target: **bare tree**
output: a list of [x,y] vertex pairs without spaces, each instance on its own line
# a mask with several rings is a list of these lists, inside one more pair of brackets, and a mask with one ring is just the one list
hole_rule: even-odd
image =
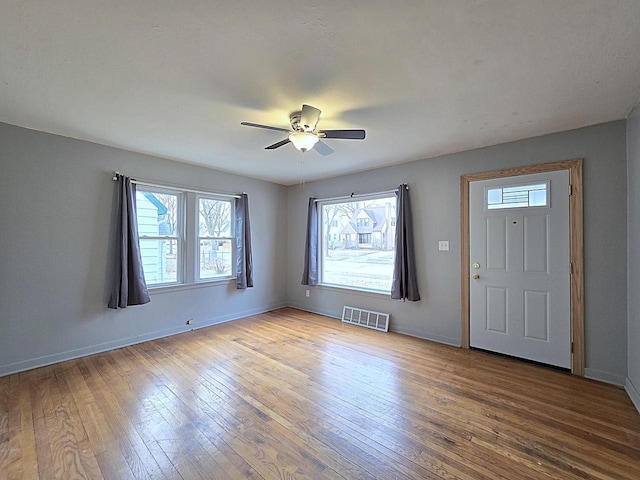
[[323,206],[323,222],[325,235],[324,238],[324,246],[323,251],[325,251],[327,256],[329,256],[330,249],[328,247],[331,240],[331,228],[337,217],[345,217],[350,220],[357,209],[359,208],[360,202],[349,202],[345,203],[327,204]]
[[[209,236],[214,237],[222,237],[230,235],[230,231],[231,215],[230,216],[231,203],[227,201],[202,198],[199,201],[199,210],[201,221],[200,229],[202,233],[204,225]],[[210,240],[211,248],[208,255],[209,259],[217,273],[223,273],[226,268],[222,260],[218,258],[217,240]]]
[[[164,220],[169,228],[169,235],[176,235],[177,223],[177,195],[154,193],[155,197],[166,207],[166,212]],[[168,241],[169,250],[168,254],[173,255],[173,241]]]
[[169,227],[169,232],[171,235],[175,235],[177,226],[177,195],[154,193],[155,197],[166,207],[167,211],[165,215],[165,221]]
[[231,203],[227,201],[223,201],[210,199],[200,199],[199,207],[199,211],[208,232],[209,236],[215,237],[228,236],[230,229],[230,213]]

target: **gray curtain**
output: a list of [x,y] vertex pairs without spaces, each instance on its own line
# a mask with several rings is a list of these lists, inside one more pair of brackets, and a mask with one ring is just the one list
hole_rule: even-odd
[[111,297],[107,307],[112,309],[123,308],[132,305],[140,305],[148,303],[150,299],[145,281],[139,246],[138,231],[136,213],[136,189],[130,178],[119,175],[116,181],[116,185],[118,198],[117,202],[116,239],[116,244],[111,292]]
[[314,197],[310,197],[308,207],[307,227],[304,264],[304,269],[301,283],[304,285],[318,285],[318,215],[316,202]]
[[243,193],[235,202],[235,215],[236,227],[235,231],[236,239],[236,289],[245,289],[249,287],[253,287],[253,272],[250,225],[248,199],[247,193]]
[[406,184],[402,184],[398,188],[396,193],[397,197],[396,222],[396,252],[394,262],[394,268],[391,292],[391,298],[413,301],[419,301],[420,297],[416,278],[415,253],[413,239],[413,230],[412,215],[409,197],[408,188]]

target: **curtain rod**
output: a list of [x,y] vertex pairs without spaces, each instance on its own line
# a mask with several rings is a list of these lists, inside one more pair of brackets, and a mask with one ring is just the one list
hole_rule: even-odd
[[[320,202],[324,202],[340,200],[345,200],[363,197],[368,197],[374,195],[396,194],[397,188],[392,190],[375,192],[370,193],[356,194],[353,192],[349,195],[344,196],[327,198],[315,199],[314,201],[315,203]],[[405,184],[406,190],[409,190],[409,186]]]
[[[230,194],[208,191],[197,190],[185,187],[157,184],[152,183],[144,181],[137,180],[132,178],[131,182],[135,184],[145,186],[173,190],[190,192],[191,193],[211,195],[233,198],[240,198],[241,196],[237,194]],[[112,180],[115,181],[123,174],[115,170]]]

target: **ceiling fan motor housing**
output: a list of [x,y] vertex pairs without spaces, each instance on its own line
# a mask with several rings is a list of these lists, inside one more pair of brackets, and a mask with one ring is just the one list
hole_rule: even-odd
[[[291,127],[294,132],[297,131],[311,131],[306,129],[305,128],[305,127],[300,124],[301,116],[301,111],[295,111],[290,114],[290,121]],[[308,125],[307,128],[309,128]]]

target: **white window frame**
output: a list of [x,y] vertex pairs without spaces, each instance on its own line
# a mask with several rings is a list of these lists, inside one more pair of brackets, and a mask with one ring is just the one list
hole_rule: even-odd
[[[315,205],[318,210],[317,220],[318,222],[318,263],[319,285],[325,287],[388,295],[391,293],[391,287],[387,290],[368,288],[350,285],[330,283],[324,281],[324,263],[325,249],[324,245],[325,235],[323,221],[323,214],[324,206],[331,205],[355,202],[364,202],[386,198],[393,199],[395,216],[397,213],[397,198],[395,194],[388,192],[374,192],[374,193],[352,197],[349,196],[340,198],[324,200],[318,200]],[[351,235],[357,242],[360,234],[356,233]],[[393,252],[396,252],[395,237]],[[390,273],[391,278],[393,275],[393,266]]]
[[[226,283],[236,278],[235,263],[236,248],[235,243],[235,196],[212,192],[204,192],[166,185],[148,184],[137,182],[136,192],[144,192],[176,195],[178,199],[177,212],[178,217],[176,229],[177,237],[171,236],[159,236],[139,235],[139,240],[160,240],[177,238],[178,254],[176,269],[177,273],[177,280],[173,282],[166,282],[147,285],[150,292],[193,287],[219,283]],[[219,237],[225,240],[230,240],[231,246],[231,273],[227,275],[201,279],[199,273],[199,253],[200,249],[199,222],[199,198],[208,198],[230,202],[230,237]]]
[[[235,227],[235,207],[233,199],[227,197],[223,197],[213,194],[196,194],[195,201],[195,210],[196,220],[195,225],[196,229],[195,232],[196,239],[195,246],[195,262],[194,267],[195,277],[195,281],[199,283],[220,280],[228,280],[236,277],[236,264],[235,260],[236,254]],[[229,241],[231,246],[230,250],[231,260],[230,264],[231,268],[229,274],[214,277],[202,278],[200,272],[201,240],[208,240]],[[230,221],[229,232],[230,236],[226,237],[222,236],[217,237],[213,236],[202,236],[199,234],[200,222],[200,199],[206,199],[225,202],[229,203],[229,217]]]
[[176,233],[173,235],[139,235],[140,249],[142,240],[152,240],[161,241],[163,240],[176,241],[176,281],[156,283],[146,286],[149,288],[156,288],[183,284],[185,276],[185,225],[184,227],[185,217],[184,213],[185,209],[186,198],[183,192],[165,188],[146,186],[136,186],[136,193],[145,193],[171,195],[176,196]]

